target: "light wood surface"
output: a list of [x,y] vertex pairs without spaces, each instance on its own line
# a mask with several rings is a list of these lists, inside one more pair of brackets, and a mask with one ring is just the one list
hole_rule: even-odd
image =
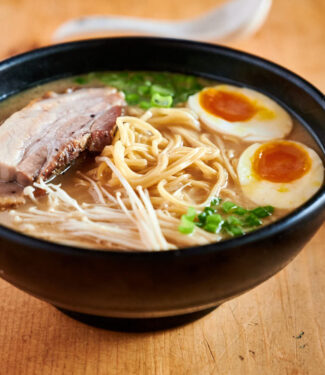
[[[69,318],[47,304],[27,295],[1,280],[0,285],[0,375],[42,375],[83,374],[92,375],[173,374],[177,375],[234,374],[285,374],[296,375],[300,374],[325,375],[325,254],[324,250],[325,232],[324,226],[294,261],[277,275],[253,290],[223,305],[203,319],[183,327],[161,332],[140,334],[126,334],[89,327]],[[0,58],[42,45],[50,44],[52,31],[62,22],[72,17],[89,14],[120,14],[161,18],[176,18],[191,17],[214,6],[217,2],[213,0],[188,0],[184,2],[172,0],[110,0],[81,1],[77,0],[1,0],[0,7],[1,42],[0,47]],[[234,47],[257,54],[277,62],[295,71],[325,91],[325,0],[275,0],[269,17],[263,28],[253,37],[230,44]]]

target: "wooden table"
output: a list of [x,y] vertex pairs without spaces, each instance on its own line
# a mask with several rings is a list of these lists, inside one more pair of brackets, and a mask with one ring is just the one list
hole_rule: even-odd
[[[49,305],[21,292],[4,281],[0,281],[0,375],[125,374],[189,374],[194,375],[217,374],[287,374],[296,375],[300,374],[325,375],[325,255],[324,251],[325,231],[324,226],[294,261],[277,275],[253,290],[225,304],[206,317],[187,326],[163,332],[140,334],[127,334],[102,330],[84,325],[64,315]],[[0,0],[1,45],[0,54],[1,58],[41,45],[49,44],[51,34],[60,23],[72,17],[88,14],[121,14],[162,18],[179,18],[193,16],[214,6],[215,0],[188,0],[184,2],[172,0],[117,0],[113,1],[103,0],[82,1],[78,0]],[[249,39],[232,43],[234,47],[260,55],[286,66],[305,77],[325,92],[325,0],[275,0],[270,16],[262,30]]]

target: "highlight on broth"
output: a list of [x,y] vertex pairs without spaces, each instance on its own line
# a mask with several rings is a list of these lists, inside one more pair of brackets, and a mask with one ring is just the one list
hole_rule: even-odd
[[1,224],[35,237],[74,246],[106,250],[160,251],[202,245],[241,236],[279,219],[308,200],[323,185],[324,169],[315,142],[303,127],[294,121],[285,110],[269,97],[253,90],[214,82],[191,76],[161,72],[103,72],[52,82],[27,91],[1,103],[0,150],[0,218]]

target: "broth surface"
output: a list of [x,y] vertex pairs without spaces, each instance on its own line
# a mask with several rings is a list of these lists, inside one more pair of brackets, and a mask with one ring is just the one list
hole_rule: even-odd
[[[61,93],[68,89],[77,89],[83,87],[102,87],[106,85],[95,77],[87,82],[77,83],[75,77],[63,79],[41,85],[9,98],[0,103],[0,123],[2,123],[12,114],[25,106],[34,99],[39,98],[50,91]],[[54,179],[52,183],[61,184],[61,188],[80,204],[85,203],[92,204],[96,198],[96,193],[86,184],[81,183],[79,172],[85,175],[93,176],[92,171],[99,165],[94,161],[97,155],[88,153],[72,164],[68,170]],[[0,223],[16,230],[26,232],[30,235],[38,237],[35,233],[48,232],[50,224],[30,223],[24,218],[26,224],[22,225],[21,220],[17,219],[20,213],[27,213],[35,204],[29,200],[26,204],[16,209],[16,216],[7,211],[0,212]],[[247,147],[254,142],[243,142],[233,137],[219,133],[218,137],[222,140],[227,155],[235,170],[240,156]],[[243,194],[241,187],[230,178],[228,178],[227,190],[234,193],[221,192],[221,197],[224,201],[237,199],[235,203],[248,210],[252,210],[257,206]],[[84,247],[102,249],[107,249],[106,245],[99,240],[95,241],[86,235],[75,236],[74,243],[69,239],[65,239],[58,229],[58,236],[50,235],[44,237],[52,241]],[[293,129],[287,139],[300,142],[318,152],[318,147],[309,133],[294,119]],[[292,210],[276,208],[273,214],[263,220],[264,226],[288,214]],[[203,182],[207,180],[203,171],[198,168],[193,168],[189,166],[187,170],[195,180]],[[136,105],[129,105],[126,109],[126,115],[140,117],[145,111]],[[207,139],[214,143],[213,131],[200,120],[201,133],[207,134]],[[163,130],[164,137],[170,139],[174,137],[174,129],[170,127]],[[40,208],[46,210],[48,203],[45,195],[38,198]],[[118,190],[116,186],[105,185],[108,193],[114,196]],[[218,84],[218,82],[200,80],[200,84],[205,87]],[[191,246],[188,240],[181,246],[176,240],[174,244],[178,247]],[[215,236],[214,240],[226,239],[230,236],[226,234],[219,234],[220,239]],[[196,189],[192,198],[200,200],[200,192]],[[167,211],[172,206],[165,202],[160,208]],[[114,248],[124,250],[123,245],[114,244]],[[184,107],[181,102],[176,105],[176,109]],[[184,141],[183,146],[191,146]],[[182,188],[186,181],[178,185]]]

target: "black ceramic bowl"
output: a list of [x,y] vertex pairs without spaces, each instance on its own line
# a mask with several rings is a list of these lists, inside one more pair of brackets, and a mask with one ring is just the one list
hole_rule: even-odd
[[[325,214],[325,193],[324,186],[312,199],[288,216],[273,224],[242,237],[218,243],[176,251],[136,253],[132,252],[92,251],[46,242],[0,227],[1,248],[0,253],[0,263],[1,277],[21,289],[60,308],[73,312],[116,318],[153,318],[188,314],[208,309],[250,289],[272,276],[294,258],[323,222]],[[261,91],[281,104],[308,129],[318,143],[324,160],[325,125],[324,96],[308,83],[286,69],[254,56],[223,47],[186,41],[154,38],[111,38],[69,43],[41,49],[9,59],[0,64],[0,99],[46,81],[92,71],[115,70],[156,70],[186,73],[245,86]]]

